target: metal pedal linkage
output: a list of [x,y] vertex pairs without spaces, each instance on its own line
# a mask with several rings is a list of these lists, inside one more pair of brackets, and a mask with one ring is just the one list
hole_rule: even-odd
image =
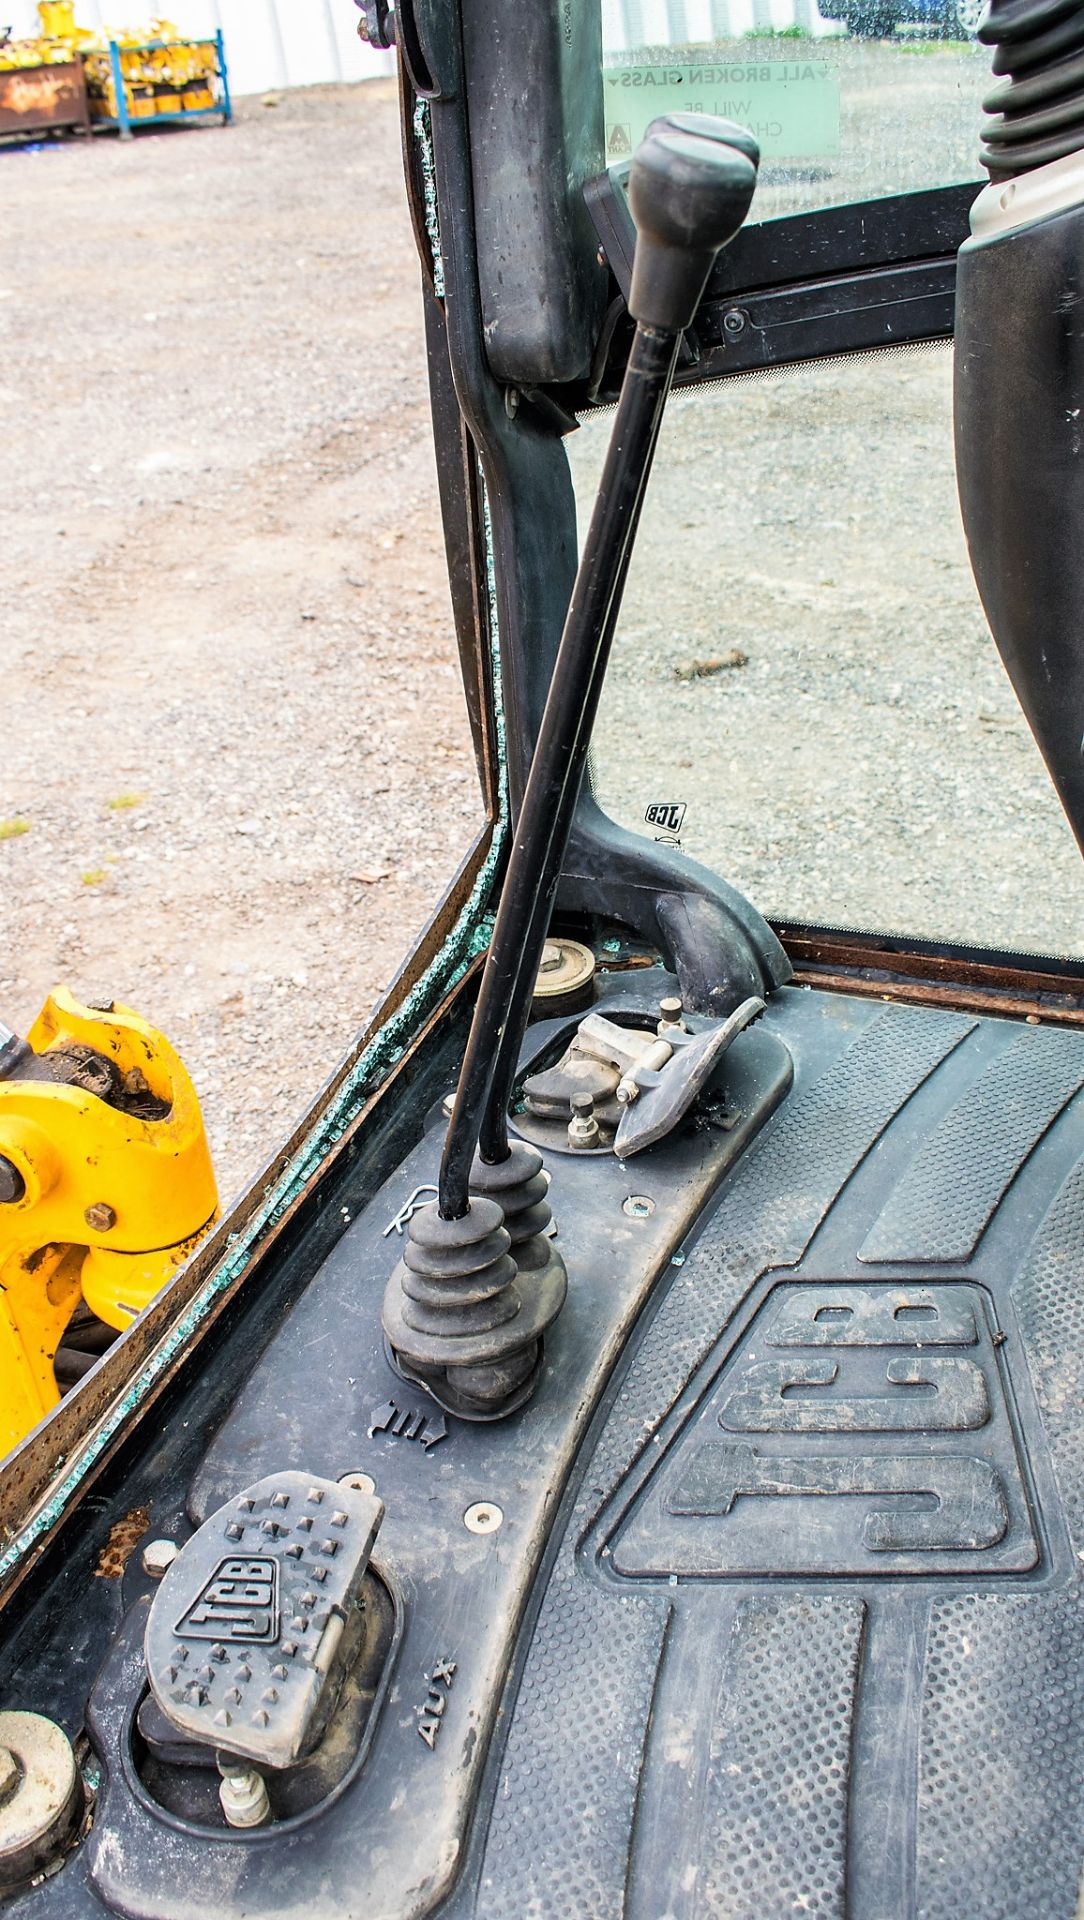
[[145,1635],[146,1666],[152,1692],[165,1717],[184,1737],[271,1768],[292,1766],[320,1737],[356,1648],[361,1626],[360,1589],[385,1508],[378,1498],[340,1483],[289,1471],[256,1482],[212,1515],[186,1544],[164,1577],[151,1608]]
[[[751,995],[726,1020],[694,1034],[675,1026],[652,1043],[652,1055],[628,1066],[617,1088],[617,1098],[624,1110],[614,1140],[614,1153],[620,1158],[632,1157],[666,1136],[687,1113],[713,1073],[716,1064],[738,1034],[764,1011],[764,1000]],[[623,1029],[615,1029],[624,1039],[630,1037]]]
[[595,1109],[611,1128],[617,1120],[611,1150],[623,1160],[662,1140],[685,1117],[734,1039],[765,1009],[763,999],[751,995],[725,1020],[689,1032],[679,1020],[660,1022],[656,1032],[620,1025],[599,1014],[590,1014],[580,1024],[571,1045],[558,1066],[526,1079],[527,1109],[549,1119],[569,1119],[570,1091],[580,1087],[596,1097]]

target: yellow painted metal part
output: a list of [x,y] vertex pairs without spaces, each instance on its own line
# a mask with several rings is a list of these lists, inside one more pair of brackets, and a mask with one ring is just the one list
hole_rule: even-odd
[[44,1080],[0,1080],[0,1153],[14,1164],[25,1186],[20,1200],[0,1206],[0,1456],[10,1450],[60,1399],[52,1364],[64,1330],[81,1298],[106,1323],[120,1330],[158,1293],[218,1215],[217,1188],[196,1093],[178,1056],[158,1032],[131,1010],[116,1003],[108,1012],[84,1007],[62,988],[48,998],[27,1039],[36,1055],[81,1042],[113,1060],[123,1075],[138,1069],[151,1093],[169,1106],[165,1118],[140,1119],[79,1088]]

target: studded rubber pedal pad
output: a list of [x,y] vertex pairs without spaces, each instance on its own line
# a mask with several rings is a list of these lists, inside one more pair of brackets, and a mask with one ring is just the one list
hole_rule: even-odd
[[188,1737],[278,1769],[293,1764],[306,1749],[319,1726],[321,1704],[338,1679],[338,1663],[352,1642],[344,1630],[351,1617],[384,1509],[377,1497],[295,1471],[259,1480],[209,1517],[183,1548],[162,1581],[150,1610],[145,1637],[146,1666],[153,1695],[172,1725]]

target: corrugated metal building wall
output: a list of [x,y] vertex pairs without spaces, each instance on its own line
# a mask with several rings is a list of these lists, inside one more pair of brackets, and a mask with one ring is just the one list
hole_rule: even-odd
[[779,30],[797,25],[811,32],[825,29],[814,0],[603,0],[604,42],[609,53],[647,47],[694,45],[766,29]]
[[[77,0],[76,16],[81,26],[144,26],[158,13],[169,17],[184,31],[200,36],[223,28],[232,90],[239,94],[283,87],[370,78],[393,70],[394,54],[375,52],[357,40],[358,13],[351,0]],[[763,28],[779,29],[797,24],[815,31],[820,24],[815,0],[602,0],[606,48],[614,54],[641,47],[694,44]],[[35,0],[0,0],[0,23],[23,35],[38,31]],[[526,0],[529,5],[545,4],[547,0]]]

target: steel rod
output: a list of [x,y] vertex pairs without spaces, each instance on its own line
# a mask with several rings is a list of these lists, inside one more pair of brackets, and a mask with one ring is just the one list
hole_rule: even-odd
[[[461,1218],[469,1208],[469,1176],[499,1065],[506,1078],[519,1023],[526,1016],[525,997],[537,968],[553,890],[567,843],[593,718],[600,695],[643,493],[676,360],[679,333],[639,324],[634,337],[596,503],[579,566],[519,816],[439,1172],[439,1211],[444,1218]],[[488,1157],[505,1158],[508,1136],[487,1128]]]
[[522,962],[497,1050],[490,1090],[480,1127],[479,1148],[482,1159],[496,1163],[506,1158],[509,1150],[509,1111],[522,1043],[531,1010],[537,976],[580,795],[611,647],[614,639],[639,520],[657,444],[659,421],[646,461],[627,546],[611,604],[603,642],[602,671],[598,672],[582,716],[579,735],[555,818],[547,868],[541,880],[530,925],[524,941]]

